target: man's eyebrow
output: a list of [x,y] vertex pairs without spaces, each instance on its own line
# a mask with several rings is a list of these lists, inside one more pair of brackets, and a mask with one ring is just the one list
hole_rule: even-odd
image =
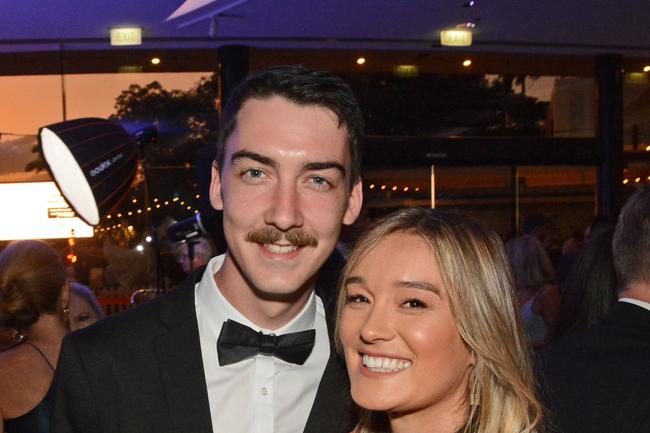
[[276,162],[271,158],[260,154],[255,152],[245,150],[241,150],[232,154],[230,160],[233,165],[237,160],[247,158],[255,161],[261,164],[272,167],[276,167]]
[[409,288],[419,289],[432,292],[441,297],[441,290],[433,285],[425,282],[415,281],[397,281],[392,284],[396,287]]
[[345,177],[346,171],[344,166],[338,162],[334,161],[324,161],[320,162],[309,162],[304,165],[304,171],[317,171],[330,169],[334,169],[340,172],[341,176]]

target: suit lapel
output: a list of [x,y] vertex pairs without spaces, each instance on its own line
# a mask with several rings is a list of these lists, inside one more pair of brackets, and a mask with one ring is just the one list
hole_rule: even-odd
[[354,425],[355,416],[353,412],[353,404],[351,400],[347,375],[343,361],[333,349],[318,388],[314,403],[305,428],[304,433],[347,433],[351,431]]
[[194,305],[194,287],[196,280],[201,278],[202,271],[197,271],[178,288],[167,296],[161,308],[160,319],[168,328],[167,332],[155,339],[154,345],[165,396],[174,433],[212,433],[211,417],[200,346],[199,334]]
[[335,330],[336,284],[346,261],[336,249],[332,254],[319,274],[316,290],[324,305],[330,344],[330,356],[318,388],[314,403],[305,428],[304,433],[349,433],[354,426],[356,415],[354,411],[354,404],[350,396],[349,381],[344,361],[338,354],[334,346]]

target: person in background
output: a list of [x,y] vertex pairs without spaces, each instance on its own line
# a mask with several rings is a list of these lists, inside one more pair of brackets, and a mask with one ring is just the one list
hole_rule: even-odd
[[529,351],[521,327],[513,280],[500,236],[481,223],[453,211],[412,208],[398,211],[382,219],[359,240],[344,271],[338,300],[337,329],[339,349],[345,355],[353,399],[362,409],[361,421],[353,431],[360,433],[390,432],[395,433],[533,433],[542,431],[542,408],[536,397]]
[[69,292],[65,270],[58,254],[42,241],[29,240],[11,242],[0,254],[0,327],[13,330],[17,345],[0,354],[0,431],[7,433],[50,433],[50,420],[52,400],[51,385],[63,337],[68,332]]
[[90,288],[82,284],[74,282],[70,282],[70,329],[73,331],[87,327],[93,324],[105,316],[94,294]]
[[551,345],[542,358],[542,378],[545,400],[553,417],[553,422],[561,433],[631,433],[650,432],[650,186],[644,186],[627,201],[620,213],[613,237],[612,246],[614,265],[618,278],[618,298],[602,321],[586,330],[563,338]]
[[9,329],[0,328],[0,352],[8,349],[16,345],[15,337],[15,333],[13,330]]
[[208,239],[200,236],[199,238],[191,241],[193,245],[193,260],[190,260],[189,247],[187,242],[177,243],[173,246],[174,256],[185,274],[189,274],[194,270],[206,265],[213,255],[212,252],[213,250]]
[[554,283],[554,270],[544,248],[535,237],[527,235],[512,239],[506,243],[506,250],[514,273],[518,295],[525,331],[533,348],[538,348],[544,345],[551,337],[558,311],[560,300],[557,287]]
[[617,301],[616,292],[618,288],[612,253],[612,240],[614,229],[611,227],[590,236],[585,246],[577,257],[572,269],[567,278],[561,298],[553,339],[569,334],[584,330],[599,322],[607,313],[613,303]]
[[573,268],[575,262],[580,255],[582,250],[592,237],[594,237],[603,231],[610,231],[610,237],[614,227],[614,223],[609,217],[599,216],[593,219],[591,224],[584,229],[582,233],[577,233],[571,238],[564,243],[561,256],[556,269],[556,280],[560,294],[564,293],[567,279]]

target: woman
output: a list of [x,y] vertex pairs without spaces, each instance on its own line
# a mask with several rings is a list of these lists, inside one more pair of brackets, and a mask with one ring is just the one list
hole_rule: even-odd
[[533,390],[533,376],[527,348],[520,326],[512,279],[500,238],[483,224],[454,212],[416,208],[398,211],[382,220],[360,239],[344,271],[338,302],[337,330],[339,349],[344,353],[351,382],[352,397],[362,409],[361,421],[354,432],[435,433],[536,433],[540,431],[541,408]]
[[545,345],[553,334],[560,303],[559,291],[554,282],[554,271],[547,253],[544,248],[534,236],[525,235],[508,241],[506,245],[507,254],[510,261],[515,278],[518,295],[518,299],[524,326],[530,345],[534,348],[539,348]]
[[43,242],[32,240],[11,242],[0,254],[0,327],[12,330],[18,345],[0,353],[0,430],[9,433],[45,433],[49,431],[50,404],[51,397],[50,388],[63,337],[68,331],[68,300],[69,294],[64,266],[56,252]]
[[103,311],[91,289],[83,284],[73,282],[69,283],[70,289],[70,330],[73,331],[87,327],[93,324],[105,316]]

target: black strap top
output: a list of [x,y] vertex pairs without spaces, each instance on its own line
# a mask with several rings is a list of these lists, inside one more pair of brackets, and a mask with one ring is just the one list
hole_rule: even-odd
[[[52,401],[54,396],[52,386],[43,399],[34,409],[19,417],[4,420],[5,433],[50,433],[50,421]],[[47,363],[49,367],[54,371],[53,367],[39,348],[28,342],[25,342],[38,351]]]

